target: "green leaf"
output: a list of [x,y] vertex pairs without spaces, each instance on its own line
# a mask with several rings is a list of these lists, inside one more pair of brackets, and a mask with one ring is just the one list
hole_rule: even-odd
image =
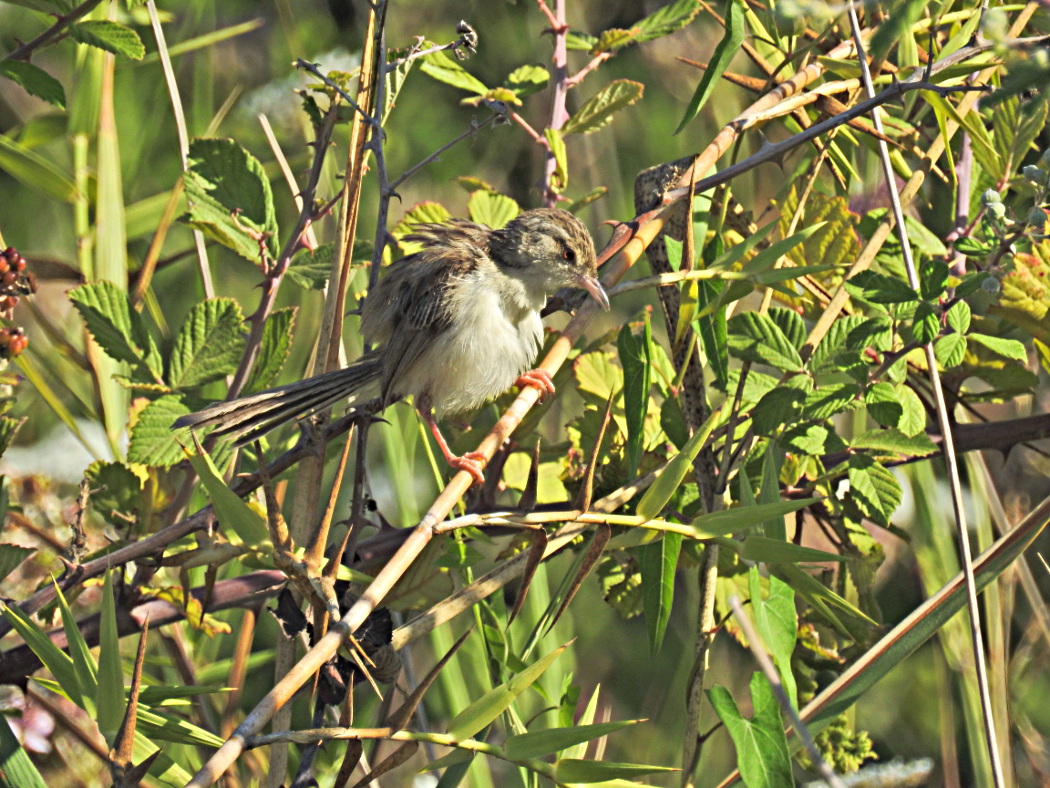
[[768,681],[760,671],[752,674],[750,685],[753,714],[749,720],[742,715],[728,690],[717,685],[707,692],[709,700],[730,734],[737,752],[737,764],[744,782],[748,788],[785,788],[793,785],[790,756],[777,702]]
[[554,762],[554,779],[560,784],[577,784],[600,783],[615,788],[613,781],[628,779],[654,773],[676,771],[672,768],[663,766],[574,759],[560,759]]
[[48,788],[48,784],[40,774],[10,727],[5,720],[0,720],[0,784],[5,788]]
[[62,688],[73,698],[79,693],[79,685],[72,658],[53,643],[48,634],[29,618],[22,610],[15,606],[3,604],[3,615],[11,626],[39,659],[46,669],[51,673]]
[[859,400],[860,388],[856,384],[848,383],[843,383],[818,387],[807,396],[803,405],[802,414],[806,419],[824,420],[840,413],[856,409],[860,404]]
[[115,569],[106,573],[103,588],[99,627],[99,649],[97,682],[95,699],[98,728],[108,744],[112,746],[125,713],[126,703],[120,654],[119,635],[116,618],[116,609],[112,577]]
[[[788,585],[774,576],[767,578],[768,596],[764,600],[762,596],[759,570],[757,566],[752,566],[749,571],[750,596],[756,627],[779,672],[782,685],[793,707],[797,708],[797,689],[791,665],[791,657],[796,644],[798,628],[794,592]],[[797,546],[782,540],[783,545]]]
[[960,365],[965,358],[966,346],[966,337],[961,334],[949,334],[938,339],[934,346],[934,354],[938,364],[947,369]]
[[640,20],[633,26],[634,38],[637,43],[642,43],[672,34],[692,22],[700,12],[702,6],[699,0],[673,0],[666,5]]
[[294,336],[294,325],[298,307],[288,307],[271,313],[264,326],[260,348],[251,374],[244,387],[243,394],[250,394],[265,390],[274,384],[287,358]]
[[568,178],[567,149],[562,132],[547,126],[544,130],[544,135],[555,162],[555,169],[551,175],[550,188],[556,193],[561,193],[568,186]]
[[946,324],[954,331],[959,334],[966,334],[969,329],[971,321],[971,313],[969,305],[964,301],[955,301],[945,314]]
[[1023,363],[1027,361],[1027,353],[1021,341],[978,333],[972,333],[967,336],[967,339],[983,346],[995,353],[1005,358]]
[[627,443],[628,475],[633,477],[637,473],[644,446],[644,424],[648,412],[651,381],[651,368],[650,349],[652,341],[650,325],[647,314],[642,336],[635,336],[629,324],[625,324],[618,335],[617,344],[620,362],[624,373],[623,399],[627,428]]
[[876,317],[864,320],[849,332],[846,339],[846,346],[851,349],[862,351],[870,348],[881,351],[888,351],[893,345],[893,325],[889,318],[883,317]]
[[637,723],[633,720],[627,720],[537,731],[531,731],[509,737],[504,744],[504,751],[508,759],[518,761],[536,758],[561,751],[578,744],[602,737]]
[[726,0],[725,33],[717,45],[694,93],[689,102],[685,113],[674,133],[676,136],[696,116],[709,99],[732,59],[740,49],[745,35],[744,7],[738,0]]
[[128,449],[128,461],[152,467],[169,468],[184,459],[183,451],[172,430],[172,424],[179,417],[191,412],[179,396],[170,395],[159,398],[149,403],[139,415],[138,419],[132,428]]
[[899,483],[890,471],[867,455],[852,455],[848,462],[848,477],[850,484],[850,497],[864,515],[883,527],[888,526],[891,518],[902,500],[902,491]]
[[561,129],[562,134],[585,134],[599,130],[610,122],[614,113],[631,105],[642,97],[644,90],[644,84],[626,79],[618,79],[608,84],[574,113]]
[[564,205],[564,210],[577,215],[583,208],[608,194],[608,187],[602,186],[594,189],[588,192],[579,198],[571,202]]
[[88,20],[71,25],[68,29],[71,37],[80,43],[95,47],[132,60],[141,60],[145,54],[145,48],[138,34],[130,28],[116,22],[105,20]]
[[897,427],[905,409],[898,396],[898,390],[891,384],[884,382],[878,382],[871,386],[864,396],[865,404],[871,417],[881,424],[888,427]]
[[[0,416],[0,456],[4,455],[10,446],[15,435],[25,420],[14,419],[7,416]],[[4,522],[6,515],[6,507],[0,513],[0,523]]]
[[244,350],[243,317],[239,305],[231,298],[213,298],[196,304],[185,319],[177,337],[170,362],[169,382],[175,389],[186,389],[198,387],[231,374],[236,370]]
[[781,307],[773,307],[768,312],[769,317],[781,330],[790,343],[797,349],[801,349],[805,343],[808,333],[802,317],[794,310]]
[[947,289],[949,270],[947,263],[938,259],[929,259],[922,264],[920,274],[920,293],[923,299],[930,301],[935,301],[944,295]]
[[[63,686],[63,690],[75,704],[86,710],[93,716],[97,713],[95,704],[98,682],[98,669],[89,647],[79,628],[76,620],[58,584],[54,582],[56,593],[56,602],[60,613],[64,631],[67,638],[67,648],[72,660],[77,684],[75,688]],[[72,689],[77,690],[74,695]]]
[[848,346],[847,339],[851,331],[867,321],[863,316],[855,315],[838,317],[812,353],[808,362],[808,369],[813,373],[830,372],[838,372],[850,362],[856,363],[858,355],[854,349]]
[[807,392],[797,388],[786,386],[774,389],[764,395],[751,412],[753,426],[756,433],[760,435],[772,435],[783,425],[792,423],[797,420],[802,411],[802,404],[807,396]]
[[6,59],[0,61],[0,76],[14,82],[20,86],[29,94],[45,101],[61,109],[66,109],[66,98],[64,89],[61,83],[41,68],[28,62]]
[[181,219],[251,262],[259,262],[262,250],[266,250],[271,258],[275,256],[278,229],[269,180],[260,162],[240,145],[231,139],[199,139],[191,141],[189,153],[189,168],[184,175],[188,212]]
[[70,175],[49,159],[0,133],[0,169],[4,170],[24,186],[47,197],[62,202],[73,203],[78,197],[77,189]]
[[183,451],[200,478],[215,509],[218,518],[223,527],[233,531],[245,546],[254,549],[262,548],[269,540],[269,532],[261,516],[248,506],[241,498],[236,495],[222,479],[210,456],[203,448],[194,436],[196,452]]
[[500,229],[519,214],[521,209],[513,199],[505,195],[485,190],[475,190],[471,195],[468,204],[468,212],[473,221],[487,226],[493,229]]
[[303,288],[321,290],[327,284],[331,271],[332,262],[335,252],[335,244],[322,244],[313,250],[302,248],[295,252],[286,270],[285,275],[288,279]]
[[114,526],[125,527],[137,521],[142,503],[142,480],[129,468],[121,462],[108,462],[99,460],[92,463],[84,474],[91,487],[90,505],[104,520]]
[[548,70],[542,66],[534,65],[523,65],[513,71],[504,82],[504,86],[514,92],[519,98],[524,97],[543,90],[549,82],[550,76]]
[[784,371],[801,371],[802,361],[796,348],[776,323],[766,315],[756,312],[743,312],[736,315],[728,321],[728,345],[730,353],[741,360],[764,363]]
[[462,740],[470,738],[482,730],[506,710],[515,699],[538,679],[563,652],[567,646],[560,646],[514,675],[506,682],[492,689],[473,702],[450,721],[447,732],[454,740]]
[[889,16],[877,29],[870,42],[870,51],[873,56],[881,60],[888,54],[891,47],[903,38],[913,38],[914,34],[913,28],[920,19],[927,5],[926,0],[905,0],[905,2],[896,4]]
[[139,705],[136,734],[140,733],[152,741],[156,740],[214,748],[221,747],[225,739],[201,728],[186,720]]
[[939,316],[933,305],[925,301],[918,304],[913,320],[912,329],[916,341],[924,345],[934,341],[940,333],[941,327]]
[[683,538],[681,534],[666,532],[663,538],[639,548],[640,560],[640,568],[642,576],[643,605],[649,638],[650,654],[656,654],[660,650],[673,604],[674,592],[674,579]]
[[154,381],[161,380],[161,358],[156,345],[146,329],[138,312],[132,308],[128,294],[111,282],[103,281],[77,287],[69,292],[69,296],[95,340],[107,355],[118,361],[125,361]]
[[869,303],[878,304],[907,303],[918,299],[918,294],[905,283],[898,279],[870,271],[862,271],[845,282],[845,289],[853,296]]
[[465,70],[459,62],[454,59],[445,51],[440,51],[423,57],[420,69],[434,79],[457,88],[476,94],[485,94],[489,89],[486,85]]
[[868,450],[912,457],[928,456],[938,451],[937,447],[924,432],[909,436],[897,429],[871,430],[856,437],[849,443],[854,450]]
[[597,45],[598,39],[594,36],[574,30],[569,30],[566,36],[567,49],[577,51],[590,51]]
[[767,521],[793,513],[821,500],[817,498],[808,498],[738,507],[705,514],[694,519],[691,524],[697,538],[707,538],[721,536],[759,526]]
[[896,427],[905,435],[911,437],[924,432],[926,425],[926,412],[923,402],[915,392],[902,383],[895,390],[898,401],[902,408],[902,413]]
[[687,473],[691,470],[694,459],[704,445],[717,424],[721,409],[716,409],[693,435],[679,453],[674,456],[660,475],[644,494],[638,504],[636,512],[639,516],[647,520],[656,517],[679,488]]
[[31,555],[37,552],[35,548],[28,548],[13,544],[4,543],[0,543],[0,581],[4,580],[9,574]]
[[840,555],[798,545],[787,541],[756,535],[749,535],[744,540],[738,551],[741,558],[748,561],[768,563],[775,563],[838,562],[848,561],[846,557]]

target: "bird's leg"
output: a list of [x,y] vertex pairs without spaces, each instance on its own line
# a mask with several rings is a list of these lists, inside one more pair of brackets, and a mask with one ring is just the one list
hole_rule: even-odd
[[539,393],[539,401],[542,402],[547,396],[551,396],[555,394],[555,389],[550,372],[542,368],[538,368],[523,373],[517,378],[514,385],[520,388],[531,387],[536,389]]
[[421,401],[416,408],[429,427],[448,464],[457,471],[465,471],[470,474],[476,484],[481,484],[485,481],[482,471],[488,460],[482,452],[472,451],[460,456],[454,455],[448,445],[433,416],[429,402]]

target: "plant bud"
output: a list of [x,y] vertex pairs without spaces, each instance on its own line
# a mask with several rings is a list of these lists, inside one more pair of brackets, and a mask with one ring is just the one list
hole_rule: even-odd
[[1037,185],[1044,185],[1047,181],[1047,172],[1040,168],[1034,165],[1025,165],[1022,170],[1023,177],[1028,181]]
[[988,189],[981,195],[981,204],[986,207],[996,204],[1001,204],[1002,199],[1000,193],[993,189]]
[[996,202],[987,204],[987,211],[989,215],[997,219],[1003,219],[1006,213],[1005,206],[1000,202]]

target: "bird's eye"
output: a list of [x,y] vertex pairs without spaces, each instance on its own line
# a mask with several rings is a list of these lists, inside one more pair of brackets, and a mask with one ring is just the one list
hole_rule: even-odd
[[569,248],[565,248],[563,252],[563,258],[567,261],[571,262],[575,260],[576,255],[573,249]]

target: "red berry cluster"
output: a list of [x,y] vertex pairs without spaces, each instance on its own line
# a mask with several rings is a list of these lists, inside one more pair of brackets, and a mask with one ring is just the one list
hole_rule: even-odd
[[14,247],[9,247],[0,254],[0,311],[8,311],[14,307],[17,302],[18,297],[33,294],[38,290],[36,280],[32,273],[26,270],[26,260]]
[[15,327],[5,328],[0,328],[0,358],[5,359],[10,359],[18,356],[25,350],[28,344],[28,338],[20,328]]

